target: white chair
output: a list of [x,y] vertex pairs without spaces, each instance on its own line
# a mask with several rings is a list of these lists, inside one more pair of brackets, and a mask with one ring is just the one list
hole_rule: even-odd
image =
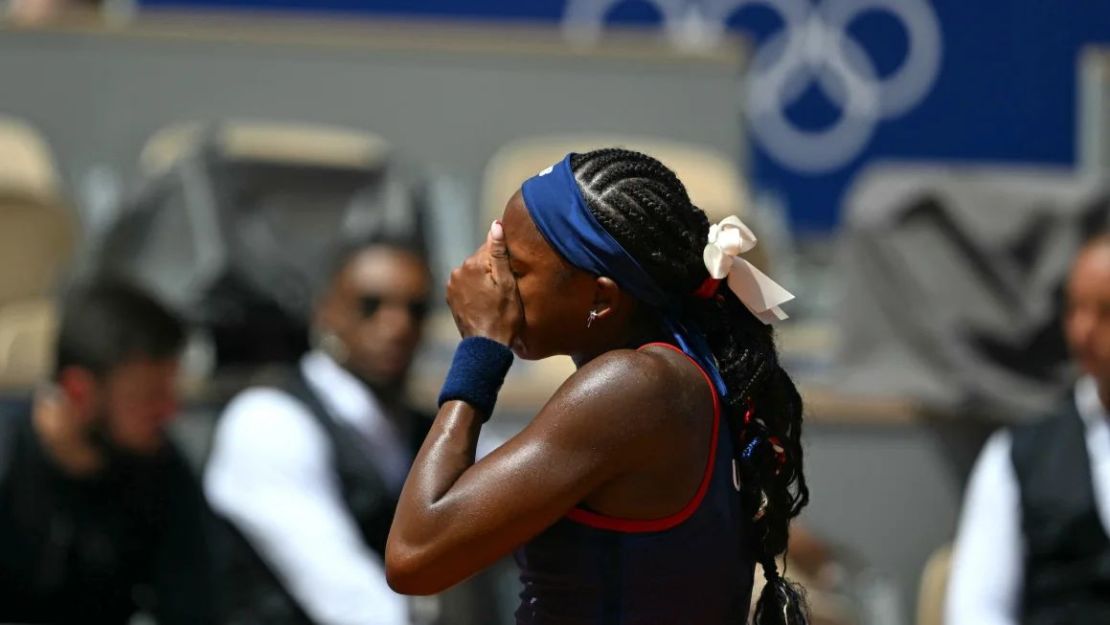
[[33,298],[0,307],[0,390],[27,389],[48,375],[52,366],[52,353],[57,327],[57,315],[53,300],[46,298]]
[[326,166],[374,167],[385,158],[389,150],[389,144],[381,137],[373,133],[328,125],[243,119],[222,121],[216,126],[194,121],[176,123],[161,129],[148,140],[140,155],[140,167],[146,175],[156,175],[165,171],[204,140],[206,129],[213,128],[223,152],[230,156],[252,160]]
[[54,331],[55,315],[51,298],[60,276],[74,255],[78,237],[78,224],[61,197],[56,170],[45,140],[25,122],[0,115],[0,186],[0,389],[26,388],[48,373],[50,348]]
[[656,158],[673,170],[683,182],[694,204],[703,209],[715,221],[733,213],[744,218],[749,212],[747,186],[732,159],[710,147],[650,137],[595,134],[569,134],[525,138],[505,145],[496,152],[486,167],[483,187],[482,216],[484,225],[500,216],[506,201],[520,186],[523,181],[571,152],[582,152],[605,147],[621,147],[643,152]]

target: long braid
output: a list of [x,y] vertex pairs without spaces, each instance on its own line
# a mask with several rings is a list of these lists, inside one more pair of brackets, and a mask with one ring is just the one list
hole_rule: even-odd
[[605,149],[573,156],[570,163],[588,206],[601,225],[639,262],[664,290],[682,297],[687,311],[705,334],[728,390],[725,409],[734,433],[740,471],[742,507],[754,515],[745,532],[768,581],[752,615],[754,625],[804,625],[807,620],[802,590],[781,577],[775,559],[786,552],[790,522],[808,502],[801,444],[802,401],[792,380],[779,365],[772,329],[754,317],[729,289],[721,289],[717,296],[699,300],[691,295],[708,276],[701,257],[710,226],[706,215],[690,202],[687,192],[674,173],[652,157],[624,149]]

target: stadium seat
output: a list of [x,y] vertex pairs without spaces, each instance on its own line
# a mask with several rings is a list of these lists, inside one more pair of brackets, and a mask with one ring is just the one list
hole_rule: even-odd
[[10,117],[0,116],[0,161],[5,165],[0,170],[0,389],[15,390],[30,387],[49,369],[49,348],[55,321],[51,299],[60,278],[74,254],[78,237],[78,224],[61,197],[56,170],[45,140],[27,124]]
[[334,126],[254,120],[232,120],[222,122],[217,126],[195,121],[177,123],[161,129],[148,140],[140,156],[140,167],[147,176],[163,173],[187,154],[203,144],[207,135],[215,135],[223,153],[234,158],[308,165],[343,167],[375,167],[380,165],[389,153],[389,144],[377,135]]
[[60,271],[64,268],[74,252],[77,230],[75,220],[61,199],[54,166],[44,140],[26,124],[0,115],[0,162],[5,164],[0,169],[0,305],[30,297],[43,296],[53,291]]
[[505,145],[496,152],[486,167],[481,207],[484,225],[500,216],[506,201],[519,187],[522,182],[572,151],[581,152],[603,147],[623,147],[644,152],[657,158],[676,172],[685,185],[693,202],[707,212],[711,220],[716,221],[733,214],[746,218],[751,218],[746,184],[733,160],[709,147],[643,136],[599,135],[584,134],[542,136],[523,139]]
[[30,298],[0,307],[0,393],[29,389],[49,373],[51,365],[51,353],[57,322],[56,312],[53,300],[48,298]]

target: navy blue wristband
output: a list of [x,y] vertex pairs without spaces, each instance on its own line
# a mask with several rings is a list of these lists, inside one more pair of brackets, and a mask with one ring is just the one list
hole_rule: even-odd
[[483,337],[469,337],[462,340],[456,349],[451,367],[446,378],[439,396],[438,403],[440,407],[448,401],[461,400],[473,406],[480,414],[484,422],[490,418],[500,389],[506,375],[513,361],[513,353],[508,347],[496,341]]

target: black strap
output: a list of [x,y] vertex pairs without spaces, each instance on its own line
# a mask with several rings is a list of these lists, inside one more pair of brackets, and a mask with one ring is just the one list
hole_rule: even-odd
[[[363,538],[380,556],[384,558],[385,545],[392,519],[392,511],[396,504],[377,468],[369,458],[360,432],[335,418],[303,375],[299,375],[285,390],[303,402],[324,430],[331,444],[344,504],[358,525]],[[380,511],[387,510],[388,514],[373,514],[375,510]]]
[[223,542],[219,545],[223,553],[221,577],[232,582],[231,586],[225,589],[223,598],[226,603],[223,610],[227,625],[309,625],[313,623],[298,600],[291,594],[269,565],[233,523],[224,518],[219,518],[217,538]]

